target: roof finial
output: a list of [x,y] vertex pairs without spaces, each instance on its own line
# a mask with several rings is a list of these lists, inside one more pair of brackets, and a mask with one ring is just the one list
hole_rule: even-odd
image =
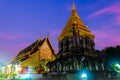
[[76,10],[76,9],[75,5],[74,0],[72,0],[72,9],[73,11]]
[[42,40],[42,34],[40,34],[40,36],[38,40]]
[[48,37],[46,38],[50,37],[50,32],[48,32],[46,37]]

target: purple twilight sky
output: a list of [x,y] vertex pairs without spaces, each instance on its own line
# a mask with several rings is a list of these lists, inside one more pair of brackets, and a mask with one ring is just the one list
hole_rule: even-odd
[[[72,0],[0,0],[0,62],[2,62],[5,64],[10,61],[17,55],[19,51],[26,47],[35,41],[42,35],[43,39],[49,32],[50,39],[57,53],[58,48],[57,47],[57,38],[65,25],[67,21],[70,16],[71,12]],[[89,30],[94,34],[95,34],[95,39],[96,49],[100,50],[107,46],[113,46],[120,45],[120,0],[75,0],[77,11],[84,24],[88,26]]]

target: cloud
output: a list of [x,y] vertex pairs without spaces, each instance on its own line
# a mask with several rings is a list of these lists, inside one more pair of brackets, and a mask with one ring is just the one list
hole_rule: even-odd
[[[24,43],[24,42],[23,43],[13,43],[13,42],[11,42],[11,45],[4,45],[4,49],[3,46],[0,46],[0,61],[4,62],[5,64],[7,63],[10,61],[19,53],[21,50],[28,46],[28,45],[30,45],[31,43],[29,44],[29,43]],[[11,45],[12,45],[12,46]],[[3,48],[3,49],[2,49]]]
[[[112,5],[101,9],[95,12],[94,12],[87,17],[88,20],[92,20],[97,23],[98,23],[97,27],[99,28],[94,29],[93,34],[95,34],[95,39],[96,49],[103,49],[104,47],[113,46],[120,45],[120,33],[119,31],[120,27],[116,27],[116,26],[120,26],[120,5],[117,3],[116,3],[112,4]],[[98,21],[101,23],[100,25],[98,22]]]
[[95,30],[94,29],[93,34],[95,34],[95,40],[96,48],[99,49],[103,49],[104,47],[113,46],[120,45],[120,36],[119,38],[120,33],[118,32],[116,32],[112,30],[107,31],[105,30]]
[[120,11],[118,16],[116,16],[116,24],[120,25]]
[[87,18],[89,20],[92,18],[99,18],[101,16],[109,15],[110,13],[111,17],[110,15],[111,19],[114,19],[114,21],[112,21],[118,25],[120,25],[120,5],[116,4],[115,4],[110,6],[97,11],[89,15]]
[[4,33],[1,32],[0,35],[0,39],[6,40],[10,40],[21,39],[19,38],[30,36],[27,34],[16,34]]
[[102,16],[100,15],[105,13],[110,14],[119,14],[120,10],[120,6],[118,5],[112,5],[114,6],[110,6],[106,8],[104,8],[95,12],[88,16],[88,18],[89,18],[97,16]]
[[3,60],[3,62],[7,62],[7,61],[3,59],[8,59],[6,60],[11,59],[14,57],[15,57],[18,52],[32,43],[34,38],[35,38],[34,35],[28,34],[24,33],[26,34],[22,33],[16,33],[16,34],[4,32],[5,33],[1,32],[0,33],[0,56],[4,56],[6,58],[2,58],[0,57],[1,60]]
[[6,34],[0,33],[0,39],[5,39],[10,40],[15,38],[15,36],[8,34]]
[[15,45],[10,48],[8,49],[12,50],[10,51],[16,54],[17,53],[23,49],[33,43],[31,43],[27,42],[29,43],[25,42],[27,43],[23,42],[23,43],[15,44],[13,44]]

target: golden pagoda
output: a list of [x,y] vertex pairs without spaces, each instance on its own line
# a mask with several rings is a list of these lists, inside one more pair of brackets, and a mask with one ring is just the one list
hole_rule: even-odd
[[66,26],[64,27],[59,37],[58,36],[59,45],[58,43],[59,47],[58,57],[63,56],[69,55],[73,55],[72,53],[74,53],[74,55],[86,55],[94,56],[94,50],[95,46],[94,41],[94,36],[90,31],[87,26],[84,25],[84,24],[78,15],[74,2],[72,4],[72,10],[71,15],[68,21],[67,22]]
[[77,36],[86,37],[86,36],[92,39],[93,40],[94,39],[94,35],[92,34],[91,33],[89,29],[88,31],[88,27],[84,25],[82,21],[78,15],[77,10],[76,12],[76,8],[74,2],[72,4],[72,12],[70,17],[65,27],[63,28],[62,32],[58,38],[58,41],[60,41],[65,37],[71,37],[76,35]]
[[59,50],[57,56],[57,58],[53,61],[48,64],[49,69],[50,67],[50,72],[75,72],[82,69],[83,68],[91,70],[94,70],[94,66],[96,65],[91,65],[91,63],[94,64],[99,62],[95,61],[97,62],[93,62],[96,60],[95,51],[94,35],[91,33],[87,26],[84,25],[82,21],[78,15],[74,2],[72,4],[72,12],[70,17],[66,25],[63,29],[59,37],[58,38],[58,42],[59,40],[58,44]]
[[[72,12],[70,17],[65,27],[63,28],[62,32],[58,38],[58,44],[59,50],[57,56],[57,58],[53,61],[49,63],[48,63],[47,67],[48,66],[50,70],[50,73],[44,75],[45,78],[51,78],[49,79],[56,78],[63,80],[96,80],[100,79],[102,80],[104,79],[99,78],[104,76],[106,80],[106,76],[110,74],[108,68],[108,66],[104,60],[99,57],[95,55],[95,49],[94,36],[90,31],[87,26],[85,26],[80,18],[77,13],[76,8],[74,3],[72,3]],[[111,72],[112,75],[115,72]],[[85,76],[81,76],[84,74],[85,74]]]

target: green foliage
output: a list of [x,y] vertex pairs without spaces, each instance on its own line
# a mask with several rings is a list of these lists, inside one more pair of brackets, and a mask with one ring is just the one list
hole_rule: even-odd
[[109,60],[119,60],[120,58],[120,46],[115,46],[117,47],[108,47],[103,50],[103,51],[106,55],[106,59]]
[[45,73],[47,70],[47,65],[46,67],[47,63],[51,60],[46,59],[42,59],[40,62],[40,67]]
[[95,51],[95,56],[98,56],[101,52],[102,51],[96,50]]
[[4,74],[0,74],[0,77],[4,77]]
[[120,72],[120,69],[117,69],[119,68],[114,65],[116,64],[120,64],[120,46],[115,46],[117,47],[107,47],[101,51],[101,55],[102,54],[106,55],[104,56],[104,60],[107,65],[109,65],[109,69],[112,70],[119,72],[118,71]]

